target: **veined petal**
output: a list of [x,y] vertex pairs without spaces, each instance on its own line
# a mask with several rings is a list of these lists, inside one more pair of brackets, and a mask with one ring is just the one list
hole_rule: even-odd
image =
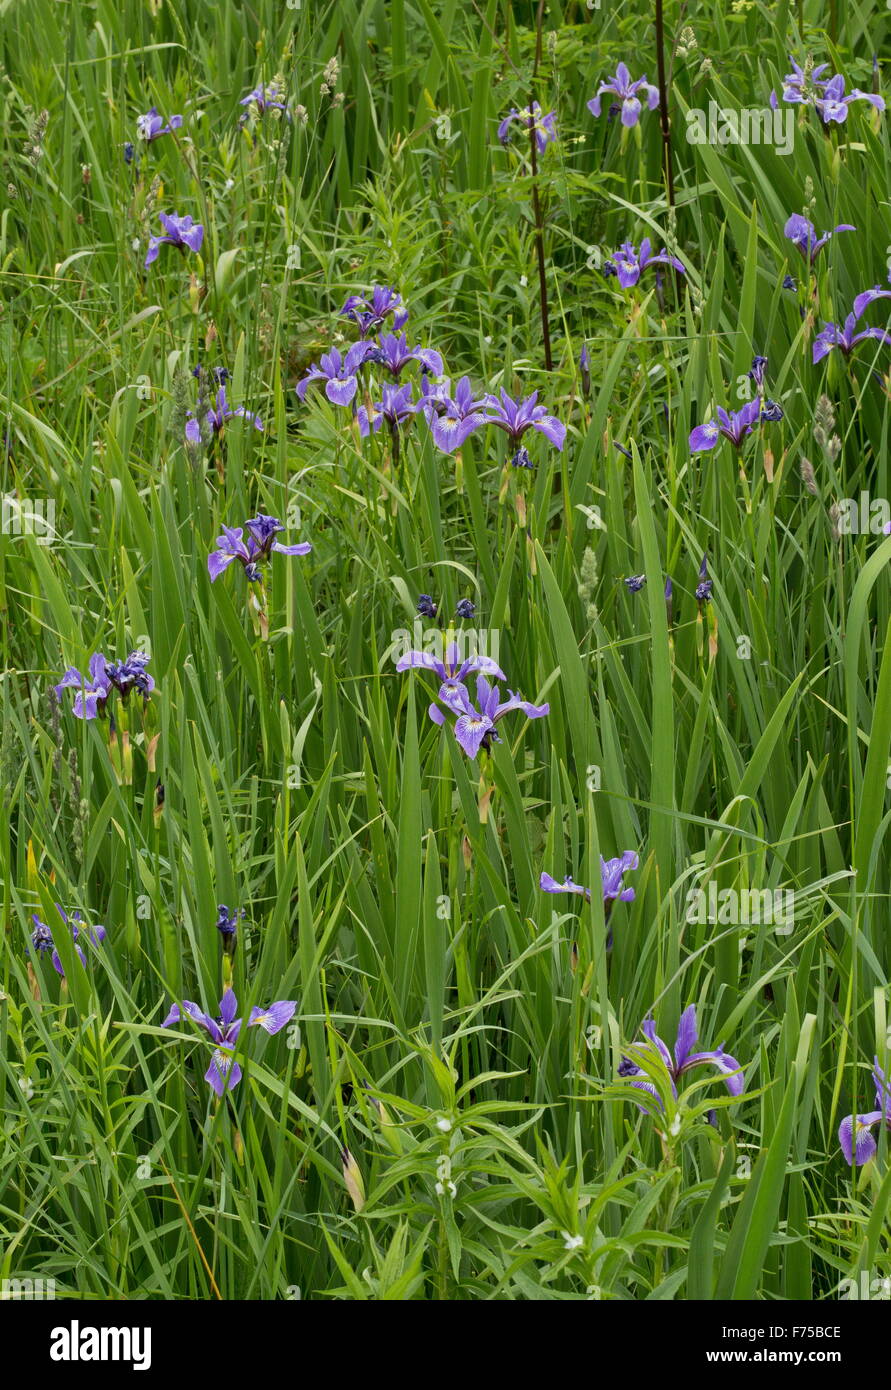
[[853,311],[855,320],[860,318],[869,304],[878,299],[883,298],[891,298],[891,290],[885,290],[877,285],[872,288],[865,291],[860,294],[854,299],[853,306]]
[[468,673],[477,672],[492,676],[497,680],[506,680],[507,678],[493,659],[482,655],[478,655],[467,658],[456,672],[455,679],[461,682]]
[[230,988],[224,992],[220,1002],[220,1016],[224,1024],[228,1026],[233,1022],[236,1016],[238,1006],[236,997],[233,990]]
[[248,1026],[261,1026],[268,1034],[275,1034],[289,1022],[297,1007],[296,1001],[280,1001],[272,1004],[265,1009],[255,1006],[248,1021]]
[[232,1054],[218,1048],[214,1052],[204,1079],[209,1083],[218,1097],[222,1098],[226,1090],[232,1091],[242,1077],[242,1071],[240,1065],[234,1061]]
[[713,449],[720,436],[720,432],[717,422],[712,420],[694,428],[689,437],[689,446],[692,453],[707,451]]
[[494,726],[491,720],[485,715],[470,714],[459,717],[455,725],[455,735],[459,744],[468,757],[475,758],[485,736]]
[[447,679],[448,674],[444,665],[430,653],[412,650],[398,660],[396,664],[396,672],[402,672],[406,670],[419,668],[431,670],[443,681]]
[[533,428],[544,435],[560,452],[563,448],[566,434],[566,426],[554,416],[546,415],[533,422]]
[[313,549],[312,544],[307,542],[288,545],[273,541],[271,549],[276,552],[288,555],[296,555],[301,556],[310,553]]
[[641,102],[635,97],[631,97],[623,99],[621,114],[621,122],[624,127],[632,127],[637,125],[641,111]]
[[862,1166],[874,1156],[877,1150],[877,1144],[872,1132],[872,1127],[882,1119],[882,1112],[876,1111],[863,1114],[846,1116],[842,1121],[838,1133],[839,1142],[847,1162],[853,1166],[855,1158],[858,1166]]
[[234,554],[222,552],[218,550],[211,552],[208,556],[208,570],[211,582],[215,581],[228,567],[237,558]]
[[696,1011],[695,1005],[690,1005],[682,1014],[679,1024],[675,1048],[675,1062],[679,1071],[683,1068],[698,1038]]
[[741,1066],[739,1062],[719,1048],[711,1052],[695,1053],[687,1057],[683,1067],[683,1071],[701,1064],[710,1063],[716,1066],[723,1075],[727,1088],[731,1095],[738,1096],[743,1092],[745,1084]]
[[340,406],[346,406],[350,404],[356,393],[358,383],[355,376],[351,376],[344,379],[332,378],[328,380],[325,389],[325,393],[328,399],[333,403]]

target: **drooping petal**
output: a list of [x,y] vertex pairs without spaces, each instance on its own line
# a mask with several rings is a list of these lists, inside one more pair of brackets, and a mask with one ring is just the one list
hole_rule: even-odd
[[396,664],[397,673],[410,669],[424,668],[433,671],[443,681],[447,679],[448,673],[445,666],[435,657],[431,653],[413,650],[409,652],[398,660]]
[[876,327],[872,327],[855,335],[850,342],[852,347],[865,340],[876,340],[886,344],[891,344],[891,336],[885,330]]
[[268,1034],[275,1034],[290,1021],[297,1007],[296,1001],[278,1001],[263,1009],[257,1006],[253,1007],[248,1022],[248,1026],[261,1026]]
[[183,1012],[200,1026],[207,1029],[208,1017],[196,1003],[184,999],[181,1005],[177,1003],[173,1004],[168,1015],[160,1026],[167,1027],[175,1023],[180,1022]]
[[549,714],[549,703],[538,706],[524,699],[514,692],[509,692],[509,700],[498,705],[493,716],[496,720],[502,718],[505,714],[514,710],[520,710],[530,719],[542,718]]
[[73,667],[68,667],[64,673],[59,683],[53,687],[54,691],[57,696],[61,696],[61,692],[65,689],[70,687],[81,688],[86,682],[78,669]]
[[497,680],[502,680],[506,681],[507,677],[492,658],[482,655],[474,655],[465,660],[455,674],[455,680],[462,681],[467,674],[475,672],[482,673],[488,676],[492,676]]
[[308,554],[312,551],[313,547],[311,543],[306,542],[289,545],[279,543],[278,541],[272,541],[271,550],[287,555],[295,555],[300,556]]
[[694,428],[689,437],[689,445],[691,452],[696,453],[713,449],[720,436],[720,432],[718,424],[714,419]]
[[631,97],[623,99],[621,114],[621,122],[624,127],[632,127],[637,125],[641,111],[641,102],[635,97]]
[[226,1090],[232,1091],[241,1079],[243,1074],[240,1065],[234,1061],[232,1054],[218,1048],[213,1053],[210,1064],[204,1078],[211,1086],[218,1097],[222,1098]]
[[546,414],[533,422],[533,428],[544,435],[559,451],[563,450],[566,433],[566,426],[555,417]]
[[878,284],[872,288],[865,291],[860,294],[854,299],[853,306],[853,312],[856,320],[860,318],[869,304],[880,298],[891,298],[891,290],[882,289]]
[[211,552],[208,556],[208,570],[211,582],[215,581],[228,567],[237,557],[233,554],[218,550]]
[[590,902],[591,896],[590,890],[581,885],[576,884],[569,876],[560,884],[550,875],[542,871],[539,886],[542,891],[552,894],[568,893],[584,897]]
[[455,726],[455,735],[459,744],[468,757],[473,758],[477,756],[484,737],[494,726],[491,720],[485,715],[461,715],[457,720]]
[[79,691],[75,697],[72,708],[73,716],[86,720],[92,720],[98,717],[98,702],[99,696],[97,692],[89,692]]
[[351,376],[344,379],[332,378],[327,381],[325,391],[327,398],[333,403],[340,406],[346,406],[351,403],[356,393],[358,384],[356,376]]
[[713,1051],[693,1054],[687,1057],[683,1067],[684,1070],[702,1064],[710,1063],[716,1066],[723,1076],[728,1090],[732,1096],[738,1096],[743,1092],[745,1083],[740,1063],[719,1048]]
[[846,1116],[842,1121],[838,1133],[839,1142],[848,1163],[853,1166],[855,1158],[858,1166],[862,1166],[874,1156],[877,1150],[877,1144],[872,1132],[872,1127],[882,1119],[882,1112],[875,1111],[863,1114]]

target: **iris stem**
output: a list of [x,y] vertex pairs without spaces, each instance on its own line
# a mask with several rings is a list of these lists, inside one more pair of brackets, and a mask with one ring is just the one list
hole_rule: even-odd
[[671,209],[675,204],[672,152],[667,83],[664,47],[664,29],[663,0],[655,0],[655,20],[660,116],[660,122],[663,145],[663,170],[667,201]]

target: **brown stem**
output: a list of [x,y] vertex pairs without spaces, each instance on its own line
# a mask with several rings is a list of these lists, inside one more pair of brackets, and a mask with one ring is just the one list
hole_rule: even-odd
[[655,20],[661,132],[663,145],[663,168],[668,206],[674,208],[675,200],[673,177],[671,137],[668,97],[668,88],[665,65],[663,0],[655,0]]

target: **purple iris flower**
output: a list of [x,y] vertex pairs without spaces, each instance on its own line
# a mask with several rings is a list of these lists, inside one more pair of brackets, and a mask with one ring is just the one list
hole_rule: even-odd
[[846,1116],[841,1123],[838,1133],[839,1141],[847,1162],[853,1166],[856,1157],[857,1166],[862,1166],[874,1156],[877,1150],[877,1143],[872,1133],[873,1127],[881,1122],[891,1131],[891,1088],[876,1059],[872,1075],[876,1090],[876,1110],[862,1114]]
[[433,349],[426,349],[418,345],[413,348],[409,348],[406,335],[402,333],[386,333],[379,336],[377,344],[369,349],[368,359],[382,365],[397,381],[406,366],[413,362],[419,362],[423,372],[438,376],[443,374],[443,361],[441,355]]
[[501,122],[498,128],[498,138],[502,145],[510,143],[512,123],[519,122],[526,130],[534,130],[537,150],[543,154],[548,145],[557,140],[556,119],[555,110],[542,116],[542,109],[538,101],[534,101],[531,106],[527,106],[521,111],[515,108]]
[[[650,1017],[643,1022],[642,1029],[649,1042],[641,1047],[658,1054],[668,1070],[673,1094],[677,1098],[677,1083],[683,1074],[694,1067],[705,1064],[713,1064],[722,1073],[728,1090],[733,1097],[739,1096],[744,1091],[744,1080],[740,1064],[720,1047],[711,1051],[693,1052],[698,1036],[695,1005],[690,1005],[681,1016],[673,1054],[656,1032],[654,1019]],[[634,1062],[624,1056],[618,1070],[621,1077],[641,1077],[647,1074]],[[659,1100],[658,1091],[647,1077],[643,1080],[631,1080],[631,1085],[649,1092]]]
[[160,213],[159,218],[166,234],[151,237],[144,265],[146,269],[158,258],[160,245],[169,244],[184,250],[189,249],[196,253],[200,251],[204,234],[203,224],[193,224],[193,218],[188,215],[181,217],[175,214]]
[[[208,1082],[218,1097],[222,1097],[226,1090],[232,1091],[242,1077],[241,1067],[233,1059],[233,1051],[244,1020],[236,1017],[238,1005],[234,991],[226,989],[220,1002],[220,1016],[215,1020],[196,1004],[185,999],[181,1005],[174,1004],[161,1026],[168,1027],[181,1021],[183,1011],[207,1032],[216,1046],[204,1079]],[[261,1026],[268,1034],[275,1034],[291,1020],[297,1006],[295,1001],[278,1001],[265,1009],[254,1006],[246,1026]]]
[[530,428],[543,434],[558,450],[562,451],[567,429],[556,417],[549,415],[544,407],[536,404],[538,395],[537,391],[523,400],[515,400],[502,388],[498,396],[489,394],[486,399],[487,406],[492,413],[487,416],[487,422],[505,430],[512,444],[516,445]]
[[712,420],[694,428],[689,437],[689,447],[693,453],[711,450],[722,436],[730,440],[738,450],[741,446],[743,441],[760,419],[762,409],[760,399],[756,397],[736,412],[728,412],[720,408],[717,412],[717,420]]
[[635,890],[624,885],[623,876],[626,872],[638,869],[639,857],[635,851],[626,851],[621,855],[605,861],[601,856],[602,891],[605,902],[616,900],[628,902],[635,900]]
[[643,271],[658,264],[672,265],[679,273],[685,273],[685,266],[677,259],[664,250],[654,255],[649,238],[643,238],[639,254],[633,243],[627,241],[609,258],[604,261],[603,269],[606,274],[615,274],[622,288],[630,288],[637,284]]
[[301,556],[311,552],[313,546],[308,542],[291,545],[283,545],[275,539],[276,535],[285,529],[283,523],[275,517],[259,514],[244,524],[248,532],[247,539],[243,539],[244,528],[222,528],[223,534],[217,538],[217,549],[208,555],[208,571],[212,583],[237,559],[242,565],[248,582],[258,582],[261,578],[260,564],[269,559],[272,552]]
[[361,334],[364,339],[382,324],[389,316],[393,315],[393,328],[397,331],[403,327],[408,319],[408,313],[404,305],[400,294],[392,287],[374,285],[370,299],[360,295],[352,295],[348,297],[340,311],[340,316],[350,318],[358,325]]
[[472,600],[466,598],[459,601],[456,607],[456,616],[463,620],[472,620],[476,612],[476,607]]
[[765,356],[759,355],[753,358],[750,370],[747,375],[750,379],[754,381],[759,390],[763,387],[769,359]]
[[199,361],[192,370],[192,374],[197,380],[201,381],[206,371],[210,371],[217,385],[222,385],[226,383],[230,380],[231,374],[227,368],[223,366],[214,367],[207,370]]
[[90,659],[88,667],[89,677],[85,676],[76,668],[68,667],[57,686],[53,687],[56,697],[60,699],[63,689],[74,687],[78,692],[74,699],[73,712],[77,718],[91,720],[104,713],[105,705],[112,688],[106,674],[107,661],[104,655],[97,652]]
[[412,399],[412,384],[407,382],[402,388],[386,382],[382,388],[382,399],[373,405],[370,417],[365,406],[360,406],[356,417],[358,422],[360,435],[365,438],[372,431],[377,432],[384,420],[389,425],[391,432],[395,435],[399,427],[422,407]]
[[277,109],[283,112],[288,113],[287,104],[281,100],[283,93],[275,82],[267,85],[260,84],[240,100],[239,104],[246,107],[255,106],[259,114],[263,114],[267,109]]
[[457,382],[453,399],[448,395],[450,382],[430,385],[425,377],[422,383],[420,406],[430,427],[434,442],[444,453],[451,453],[460,448],[472,432],[487,422],[485,411],[487,403],[486,399],[474,399],[469,379],[466,375]]
[[845,79],[841,74],[834,76],[827,82],[819,84],[823,87],[822,96],[814,98],[814,105],[821,114],[823,121],[827,124],[831,122],[842,123],[847,119],[849,105],[856,100],[866,100],[877,110],[884,111],[885,107],[884,99],[878,95],[866,93],[857,88],[852,89],[850,95],[845,95]]
[[[215,406],[207,410],[205,417],[206,426],[214,434],[221,433],[226,422],[232,418],[241,417],[253,423],[256,428],[262,432],[264,427],[259,416],[248,411],[243,407],[231,408],[228,403],[225,385],[220,385],[217,392]],[[185,426],[185,437],[190,444],[197,446],[201,444],[201,433],[199,421],[191,414]]]
[[[809,76],[790,54],[790,63],[794,71],[783,79],[782,99],[787,103],[798,104],[811,104],[815,97],[809,88],[824,88],[828,80],[820,80],[821,74],[829,68],[829,63],[823,63],[812,69]],[[772,109],[777,109],[779,104],[775,90],[770,93],[769,103]]]
[[[638,869],[639,858],[636,852],[626,851],[620,856],[607,860],[601,857],[602,890],[604,903],[609,906],[615,900],[630,902],[635,900],[635,889],[624,884],[623,877],[626,872]],[[540,877],[540,889],[549,894],[573,893],[591,900],[591,891],[583,886],[575,884],[569,876],[560,884],[550,875],[543,872]]]
[[[543,717],[549,713],[549,705],[536,706],[524,700],[514,692],[509,691],[509,701],[501,703],[499,688],[490,684],[484,674],[477,677],[477,700],[479,708],[473,706],[466,688],[461,684],[448,700],[440,690],[440,697],[456,720],[454,729],[456,740],[468,757],[475,758],[481,747],[488,751],[493,741],[497,741],[496,724],[509,712],[520,708],[530,719]],[[431,704],[428,711],[430,718],[439,725],[445,725],[446,717],[435,704]]]
[[215,925],[222,938],[223,956],[230,957],[234,955],[236,947],[236,940],[239,921],[246,915],[243,909],[230,912],[226,904],[218,904],[218,918]]
[[699,603],[710,602],[712,593],[713,582],[708,576],[708,566],[707,555],[704,555],[699,570],[699,583],[695,591],[695,597]]
[[[55,904],[65,926],[70,927],[76,953],[82,964],[86,966],[86,957],[82,947],[77,941],[82,932],[95,947],[108,937],[105,927],[97,924],[94,928],[85,928],[80,912],[75,912],[69,917],[59,903]],[[35,929],[32,934],[32,944],[39,954],[52,949],[52,965],[58,974],[64,978],[64,971],[61,960],[55,947],[52,930],[33,913],[32,920]]]
[[[466,694],[465,680],[469,673],[481,673],[499,680],[507,680],[503,672],[493,659],[479,653],[461,661],[459,644],[455,643],[446,648],[443,662],[428,652],[413,650],[408,652],[395,663],[397,672],[415,669],[429,670],[438,677],[441,683],[437,697],[452,710],[456,709]],[[435,606],[432,615],[421,609],[419,603],[418,608],[426,616],[435,616]],[[431,718],[438,723],[443,722],[431,712]]]
[[138,117],[136,123],[137,139],[150,143],[164,134],[171,133],[183,125],[183,115],[174,115],[169,118],[169,122],[165,126],[163,118],[158,114],[157,108],[153,107],[149,112]]
[[870,303],[879,298],[891,297],[891,292],[876,286],[871,289],[863,292],[855,298],[852,313],[847,316],[843,327],[830,323],[826,323],[820,333],[815,337],[812,350],[812,359],[814,364],[825,358],[832,349],[838,348],[847,358],[856,345],[865,340],[874,339],[883,343],[891,343],[891,335],[881,328],[871,327],[855,334],[855,326]]
[[310,383],[315,380],[324,381],[326,397],[335,405],[347,406],[352,402],[357,390],[357,373],[368,357],[371,347],[363,340],[351,346],[343,357],[337,347],[321,356],[319,365],[313,363],[296,387],[298,398],[303,401]]
[[836,233],[844,231],[856,231],[856,227],[851,224],[840,224],[817,239],[813,224],[806,218],[798,214],[792,214],[784,226],[784,236],[791,241],[808,263],[813,265],[822,249]]
[[226,904],[218,904],[218,918],[216,924],[216,928],[224,938],[231,938],[236,935],[238,924],[245,914],[244,909],[236,910],[231,912]]
[[125,701],[134,688],[147,700],[154,687],[154,681],[147,671],[148,657],[142,652],[132,652],[124,662],[110,664],[103,654],[97,652],[91,657],[88,665],[89,677],[84,676],[77,668],[68,667],[60,681],[53,689],[58,699],[65,688],[73,688],[77,690],[73,705],[73,714],[78,718],[89,720],[104,716],[106,705],[113,688]]
[[437,614],[437,606],[431,596],[426,594],[421,594],[418,599],[416,609],[421,616],[435,619]]
[[602,83],[597,93],[587,104],[588,108],[595,117],[599,117],[601,113],[601,99],[604,94],[612,94],[621,100],[621,123],[628,128],[637,125],[642,109],[642,103],[638,93],[644,97],[650,110],[655,109],[659,102],[659,88],[647,83],[646,76],[632,81],[629,70],[624,62],[619,62],[615,76],[607,82]]
[[154,688],[154,682],[147,670],[149,658],[147,654],[135,650],[129,654],[125,661],[118,663],[106,663],[105,676],[110,683],[118,692],[122,700],[126,701],[131,691],[136,689],[146,701]]
[[646,581],[646,576],[642,573],[641,575],[631,576],[623,580],[630,593],[639,593],[642,589]]

